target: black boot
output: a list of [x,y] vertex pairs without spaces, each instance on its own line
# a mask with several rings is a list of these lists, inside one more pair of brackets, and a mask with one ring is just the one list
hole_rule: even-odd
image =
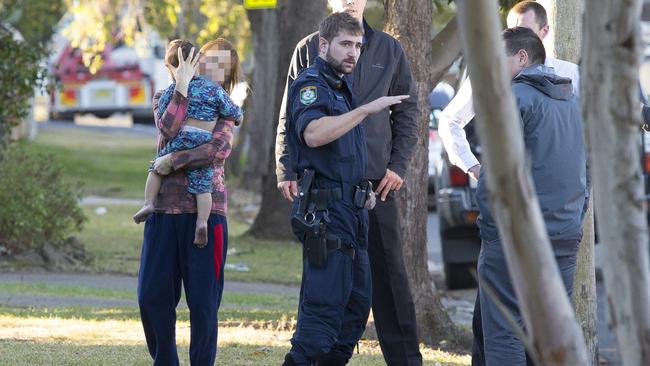
[[316,362],[316,366],[343,366],[347,364],[348,363],[348,359],[341,356],[327,354]]

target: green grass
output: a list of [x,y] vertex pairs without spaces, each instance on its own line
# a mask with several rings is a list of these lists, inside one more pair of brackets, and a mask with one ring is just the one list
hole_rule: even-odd
[[21,147],[29,151],[51,153],[61,161],[65,172],[65,179],[74,182],[82,182],[84,195],[94,195],[127,198],[138,198],[142,197],[149,161],[155,157],[155,138],[151,136],[118,132],[104,133],[82,129],[62,128],[56,129],[49,128],[40,130],[35,141],[31,143],[22,143]]
[[[63,297],[92,297],[112,299],[116,299],[137,300],[137,295],[134,291],[106,289],[102,288],[75,286],[62,286],[50,285],[42,283],[0,283],[0,293],[13,294],[49,295]],[[222,304],[228,308],[244,310],[249,309],[276,309],[285,312],[289,312],[296,309],[297,303],[297,296],[274,294],[258,294],[229,292],[225,291],[223,297]]]
[[89,268],[92,272],[107,273],[118,273],[136,275],[138,271],[144,225],[138,225],[133,222],[132,216],[138,208],[137,206],[119,205],[111,205],[103,207],[107,210],[105,214],[99,216],[95,211],[99,206],[84,206],[83,210],[88,218],[83,230],[78,236],[92,258]]
[[[21,148],[33,151],[53,153],[62,163],[66,178],[70,181],[83,183],[84,194],[123,198],[142,198],[148,161],[154,157],[155,143],[153,136],[115,132],[109,133],[84,129],[62,128],[46,128],[40,130],[36,140],[31,143],[22,143]],[[89,219],[83,231],[77,235],[93,259],[86,267],[78,269],[101,273],[116,273],[136,275],[138,271],[143,229],[143,225],[133,224],[131,217],[139,207],[126,205],[106,205],[106,214],[100,215],[94,213],[98,206],[84,206],[84,212]],[[263,282],[299,285],[302,269],[300,248],[296,243],[258,240],[244,234],[249,227],[233,215],[229,217],[229,246],[231,253],[227,258],[227,263],[247,265],[249,272],[226,271],[225,279],[252,282]]]
[[[143,225],[135,225],[131,218],[137,207],[124,205],[105,206],[107,212],[101,216],[95,213],[97,206],[84,206],[84,212],[89,219],[83,231],[78,235],[93,259],[87,269],[93,272],[106,273],[118,273],[136,275],[138,271],[143,229]],[[245,234],[248,226],[231,217],[229,221],[229,247],[230,253],[227,257],[227,263],[243,263],[249,267],[249,272],[238,272],[227,269],[225,275],[226,280],[273,283],[299,285],[302,271],[301,248],[294,242],[259,240]]]
[[[105,365],[151,365],[151,360],[144,345],[77,345],[64,342],[43,343],[14,341],[0,341],[0,365],[24,366],[41,365],[64,365],[68,366]],[[217,365],[240,366],[257,366],[280,365],[290,347],[275,347],[230,343],[221,346],[218,350]],[[353,366],[385,366],[382,356],[376,355],[355,355],[348,365]],[[181,365],[189,365],[188,352],[188,346],[182,346],[177,349]],[[436,365],[433,361],[424,363],[426,365]],[[445,362],[443,365],[454,365]]]
[[[58,286],[39,283],[2,283],[0,287],[0,294],[13,294],[47,296],[67,298],[81,298],[85,297],[132,300],[135,307],[103,309],[84,307],[41,308],[35,307],[0,307],[0,314],[22,317],[39,317],[44,318],[58,317],[71,319],[104,320],[110,319],[115,320],[139,320],[139,314],[135,306],[137,299],[135,291],[109,289],[75,286]],[[298,300],[297,296],[273,294],[239,293],[224,291],[219,316],[222,321],[237,321],[241,322],[258,321],[277,321],[284,319],[295,318]],[[189,320],[188,310],[183,307],[178,309],[178,320]]]
[[[0,306],[0,316],[12,316],[22,318],[45,318],[76,319],[100,321],[117,320],[123,320],[140,321],[140,315],[138,307],[120,307],[104,308],[82,307],[78,306],[72,307],[16,307]],[[297,301],[291,310],[287,309],[273,308],[245,310],[238,309],[230,303],[225,298],[219,311],[219,320],[222,322],[241,322],[245,323],[254,322],[276,322],[289,321],[296,318]],[[189,321],[189,312],[187,308],[179,307],[177,310],[177,317],[178,321]],[[249,307],[253,307],[257,305],[249,303]]]
[[[0,365],[151,365],[151,360],[146,349],[141,325],[138,320],[94,320],[50,318],[19,317],[0,315]],[[217,365],[276,365],[281,363],[290,345],[291,331],[269,328],[237,327],[219,326],[219,352],[217,358]],[[385,365],[377,341],[361,340],[360,345],[360,353],[354,355],[349,365],[356,366]],[[424,361],[423,365],[469,365],[470,360],[468,356],[456,355],[421,346]],[[181,320],[176,325],[176,337],[181,364],[188,365],[189,322]]]

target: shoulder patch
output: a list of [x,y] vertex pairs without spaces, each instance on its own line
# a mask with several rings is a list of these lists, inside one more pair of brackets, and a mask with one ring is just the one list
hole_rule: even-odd
[[316,86],[307,86],[300,89],[300,102],[304,105],[309,105],[313,103],[317,98],[317,90]]

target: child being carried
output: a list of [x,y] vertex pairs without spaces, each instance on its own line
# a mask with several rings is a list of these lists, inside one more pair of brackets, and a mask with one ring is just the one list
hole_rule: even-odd
[[[214,127],[218,118],[225,118],[239,123],[243,117],[242,111],[232,100],[225,90],[219,84],[201,76],[195,76],[189,83],[187,95],[189,102],[186,120],[177,135],[158,151],[157,158],[176,151],[189,150],[211,141]],[[188,185],[187,190],[196,196],[197,208],[197,217],[194,244],[202,248],[208,243],[207,223],[212,207],[212,180],[215,168],[211,167],[187,169]],[[132,217],[136,223],[144,222],[155,209],[154,203],[161,185],[162,177],[153,170],[153,163],[150,167],[145,187],[145,205]],[[170,42],[166,54],[166,65],[169,69],[178,67],[180,54],[185,59],[189,58],[193,46],[189,41],[175,40]],[[159,120],[170,102],[176,87],[175,82],[162,92],[159,100],[157,113]]]

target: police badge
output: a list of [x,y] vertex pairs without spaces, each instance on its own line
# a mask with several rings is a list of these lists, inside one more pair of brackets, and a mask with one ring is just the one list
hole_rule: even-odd
[[304,105],[309,105],[313,103],[317,98],[317,90],[316,86],[309,86],[302,88],[300,91],[300,102]]

